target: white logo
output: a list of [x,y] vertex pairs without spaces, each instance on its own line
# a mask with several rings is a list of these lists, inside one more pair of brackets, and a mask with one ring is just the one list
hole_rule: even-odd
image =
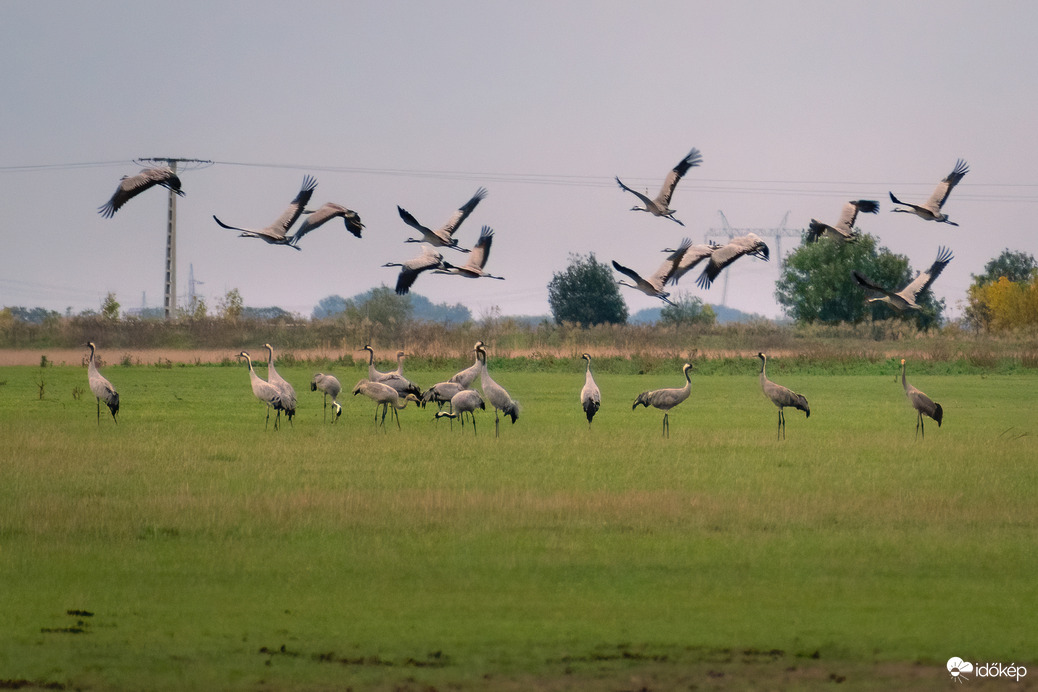
[[966,661],[959,657],[953,657],[948,660],[946,667],[953,680],[960,682],[970,679],[964,674],[970,673],[980,678],[1015,678],[1016,682],[1027,675],[1027,668],[1023,666],[1017,666],[1014,662],[1007,666],[1001,663],[973,663]]
[[973,672],[974,668],[972,663],[965,661],[958,657],[951,657],[947,663],[947,669],[954,680],[961,682],[969,679],[964,674]]

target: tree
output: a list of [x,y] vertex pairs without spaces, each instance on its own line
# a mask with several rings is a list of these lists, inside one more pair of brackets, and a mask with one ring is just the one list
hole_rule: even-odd
[[396,294],[394,289],[383,285],[346,302],[346,313],[352,318],[366,318],[374,323],[386,326],[402,325],[410,320],[413,311],[413,307],[407,295],[401,296]]
[[1008,281],[1018,283],[1030,280],[1038,269],[1038,263],[1033,255],[1023,252],[1012,251],[1007,248],[996,258],[991,259],[986,265],[984,273],[980,275],[972,275],[974,285],[983,285],[996,282],[1004,276]]
[[569,266],[562,273],[554,273],[548,287],[550,308],[556,323],[573,322],[585,326],[607,323],[626,323],[628,310],[615,281],[610,268],[596,260],[594,252],[584,256],[571,254]]
[[[815,243],[803,244],[787,256],[774,294],[787,315],[799,323],[827,322],[862,322],[867,316],[876,321],[901,315],[884,303],[867,303],[868,293],[853,280],[852,271],[856,270],[878,284],[897,290],[908,284],[915,276],[906,256],[893,253],[885,247],[878,248],[876,238],[866,233],[851,244],[838,239],[823,238]],[[918,299],[922,309],[901,316],[912,320],[922,329],[939,324],[945,301],[936,299],[930,290]]]
[[244,312],[244,303],[241,295],[237,288],[233,288],[227,292],[218,305],[219,314],[225,319],[235,322],[241,318]]
[[108,293],[101,307],[101,315],[106,320],[113,321],[117,321],[119,317],[120,305],[117,300],[114,292],[108,292]]
[[337,316],[346,311],[347,307],[347,300],[339,295],[331,295],[320,300],[312,311],[312,318],[316,320],[326,319]]
[[701,299],[682,291],[676,298],[672,297],[673,305],[667,305],[660,311],[660,322],[665,325],[673,326],[712,325],[716,322],[716,315],[710,305],[705,305]]
[[973,282],[968,290],[968,304],[965,311],[965,322],[976,328],[983,328],[997,331],[1038,325],[1038,264],[1032,255],[1022,252],[1016,252],[1005,249],[1000,255],[987,263],[983,275],[973,275]]

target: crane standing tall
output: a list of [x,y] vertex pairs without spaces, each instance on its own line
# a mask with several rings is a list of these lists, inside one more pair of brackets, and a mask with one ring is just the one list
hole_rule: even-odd
[[119,395],[109,381],[98,371],[95,360],[96,345],[91,341],[86,344],[90,349],[90,355],[88,363],[88,384],[97,401],[97,416],[98,426],[100,422],[100,404],[102,399],[110,411],[114,421],[118,423],[117,415],[120,405]]
[[785,428],[784,407],[792,407],[805,412],[806,417],[810,418],[810,409],[806,398],[781,385],[776,384],[768,379],[765,370],[768,357],[760,351],[757,356],[761,361],[761,369],[759,377],[763,393],[778,407],[778,421],[777,440],[780,432],[782,439],[785,439]]

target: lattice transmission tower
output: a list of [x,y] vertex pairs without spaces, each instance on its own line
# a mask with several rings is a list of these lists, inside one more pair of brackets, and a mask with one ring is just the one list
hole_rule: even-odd
[[[171,321],[176,315],[176,193],[170,188],[168,195],[167,230],[165,261],[164,296],[164,318]],[[185,164],[184,170],[193,170],[210,166],[214,162],[207,160],[167,157],[144,157],[135,159],[135,163],[143,166],[166,165],[177,173],[179,164]]]

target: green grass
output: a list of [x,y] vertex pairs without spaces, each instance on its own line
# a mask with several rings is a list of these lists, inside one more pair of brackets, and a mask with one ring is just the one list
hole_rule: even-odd
[[[323,425],[321,397],[309,391],[310,366],[281,367],[302,401],[294,425],[264,432],[264,408],[252,397],[245,367],[105,367],[123,402],[119,425],[104,417],[99,428],[90,391],[74,401],[73,388],[86,389],[85,368],[46,368],[44,400],[37,399],[39,368],[0,368],[0,680],[85,689],[604,689],[705,687],[811,689],[842,680],[857,689],[947,688],[947,658],[1035,665],[1034,575],[1038,573],[1034,375],[909,375],[909,380],[945,406],[945,426],[928,423],[925,441],[914,439],[915,418],[893,374],[837,377],[783,370],[776,361],[769,374],[811,400],[812,418],[789,411],[786,442],[775,441],[776,409],[762,397],[755,375],[693,375],[693,396],[671,413],[671,438],[660,439],[661,412],[629,407],[640,390],[682,385],[681,374],[599,374],[605,404],[589,432],[577,399],[583,372],[500,371],[496,379],[524,404],[518,424],[502,423],[500,439],[493,438],[493,414],[478,414],[479,436],[411,407],[400,412],[402,430],[374,431],[371,402],[348,394],[365,369],[332,369],[347,389],[340,423]],[[451,373],[414,371],[408,374],[425,386]]]

